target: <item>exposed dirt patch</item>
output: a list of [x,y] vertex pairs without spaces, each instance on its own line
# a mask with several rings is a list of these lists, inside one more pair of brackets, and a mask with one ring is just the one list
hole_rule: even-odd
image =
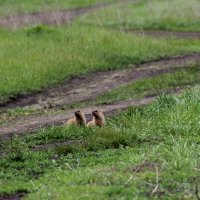
[[59,142],[59,141],[47,144],[45,144],[37,145],[31,148],[31,150],[36,151],[40,151],[48,149],[53,149],[68,145],[77,144],[83,144],[84,142],[84,140],[67,140],[65,141]]
[[24,197],[26,197],[24,196],[28,193],[24,192],[17,192],[17,193],[10,195],[0,195],[0,200],[20,200]]
[[175,70],[179,67],[183,67],[195,62],[200,62],[200,54],[192,54],[194,55],[189,55],[177,57],[172,57],[159,60],[154,62],[150,62],[132,67],[128,69],[120,70],[116,71],[96,72],[87,75],[77,76],[70,79],[57,86],[55,86],[45,89],[42,91],[34,94],[21,96],[6,103],[0,106],[0,112],[9,109],[19,107],[23,107],[30,106],[39,109],[57,107],[77,102],[84,101],[93,100],[99,95],[105,92],[105,91],[109,91],[121,85],[129,83],[148,77],[153,77],[165,73],[173,72]]
[[131,170],[132,172],[137,173],[142,173],[147,171],[156,172],[156,167],[160,167],[158,163],[149,162],[145,162],[139,165],[137,165],[129,169],[129,171]]
[[188,31],[184,32],[178,31],[170,31],[164,30],[166,31],[160,30],[124,30],[124,32],[132,34],[134,34],[142,36],[149,36],[158,38],[159,37],[173,37],[185,39],[200,39],[200,32],[194,32]]
[[[86,13],[95,11],[95,10],[103,8],[112,5],[111,3],[101,3],[103,4],[99,4],[87,7],[71,9],[63,10],[55,10],[43,12],[39,12],[24,14],[22,14],[14,16],[9,16],[0,18],[0,27],[7,27],[13,29],[34,25],[39,25],[43,24],[48,25],[59,25],[68,24],[75,19],[80,16]],[[115,3],[123,3],[130,2],[131,0],[120,0]],[[133,2],[138,0],[132,0],[132,3]]]

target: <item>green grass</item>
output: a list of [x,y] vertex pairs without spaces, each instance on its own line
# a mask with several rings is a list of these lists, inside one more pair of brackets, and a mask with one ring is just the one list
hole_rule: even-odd
[[20,14],[24,13],[35,12],[39,12],[51,10],[75,8],[84,7],[88,6],[102,3],[106,3],[117,2],[117,0],[75,0],[77,1],[71,0],[59,0],[55,1],[51,0],[36,0],[32,1],[22,0],[9,0],[3,1],[5,0],[0,0],[0,16],[4,16]]
[[[195,199],[194,186],[195,188],[195,178],[200,176],[194,171],[194,167],[198,164],[194,161],[198,158],[197,148],[199,151],[199,146],[195,144],[191,145],[185,140],[179,139],[177,142],[173,141],[160,145],[141,145],[140,150],[137,148],[128,148],[116,150],[105,150],[104,152],[88,153],[87,156],[76,156],[72,159],[66,159],[67,166],[62,169],[59,169],[47,175],[41,180],[37,181],[34,189],[37,191],[29,195],[27,199],[34,199],[38,198],[49,199],[64,199],[68,196],[68,199],[73,199],[77,198],[82,199],[131,199],[135,198],[142,199],[160,199],[159,197],[166,199],[181,199],[185,198],[191,199]],[[156,167],[158,168],[159,176],[159,189],[154,195],[150,195],[156,186]],[[173,158],[178,160],[173,162]],[[137,171],[141,167],[141,171],[137,172]]]
[[88,73],[92,71],[116,69],[126,67],[130,64],[138,64],[150,60],[172,55],[186,54],[200,51],[200,40],[194,40],[156,39],[145,37],[127,35],[123,33],[108,31],[98,28],[84,27],[79,25],[75,25],[67,29],[63,28],[57,28],[39,27],[14,32],[3,30],[0,31],[0,41],[1,45],[0,58],[0,102],[4,102],[15,95],[39,90],[44,87],[57,83],[75,74]]
[[[42,129],[33,134],[28,134],[22,137],[13,137],[7,141],[1,139],[0,144],[0,151],[5,154],[0,160],[0,194],[10,194],[20,191],[28,192],[27,199],[96,199],[197,199],[195,192],[195,185],[200,189],[199,180],[200,163],[199,159],[200,145],[200,86],[196,86],[179,96],[161,95],[154,104],[142,107],[132,107],[112,118],[107,120],[107,125],[103,128],[82,128],[74,126],[55,126]],[[13,32],[6,30],[0,30],[0,103],[4,102],[15,95],[39,90],[44,87],[57,83],[73,75],[101,70],[121,69],[132,64],[137,64],[167,56],[200,52],[200,41],[196,40],[154,39],[146,37],[132,36],[122,33],[76,24],[66,28],[37,27]],[[118,13],[118,18],[114,17],[116,10],[102,18],[98,18],[101,25],[116,26],[132,28],[177,29],[186,30],[199,30],[197,16],[199,2],[193,0],[189,3],[184,0],[166,1],[154,1],[150,4],[142,3],[132,7],[128,11],[125,5]],[[97,98],[94,102],[89,103],[99,104],[131,98],[137,98],[152,94],[160,90],[192,85],[199,83],[199,63],[186,69],[181,69],[173,74],[167,74],[157,77],[140,80],[134,83],[122,86]],[[0,14],[5,15],[9,12],[30,12],[42,9],[51,9],[55,6],[49,2],[48,7],[43,7],[44,1],[34,3],[27,1],[8,1],[4,2],[0,0]],[[67,145],[62,145],[51,150],[44,150],[37,152],[30,150],[37,145],[68,141],[72,142]],[[21,115],[28,115],[35,112],[18,109],[0,116],[1,124],[8,117],[12,118]],[[98,3],[87,1],[67,1],[65,7],[85,6],[90,3]],[[162,16],[158,22],[156,15],[159,16],[162,12]],[[194,12],[186,11],[193,6]],[[149,8],[153,9],[151,14],[147,13]],[[158,183],[158,188],[156,192],[152,193]],[[115,24],[110,23],[110,15]],[[96,23],[96,21],[86,21],[86,23]],[[176,11],[178,2],[180,6]],[[19,6],[17,11],[15,5]],[[106,25],[104,20],[108,20]],[[123,17],[124,22],[120,21]]]
[[[1,193],[8,193],[24,190],[30,192],[27,199],[65,199],[67,195],[71,199],[77,198],[82,199],[123,199],[132,199],[133,196],[142,199],[158,199],[161,197],[165,199],[196,199],[194,188],[196,183],[200,178],[197,171],[200,164],[199,159],[199,153],[200,129],[199,122],[200,108],[199,95],[200,88],[196,87],[178,97],[172,96],[160,96],[157,101],[151,105],[144,107],[129,108],[128,110],[109,120],[105,128],[97,129],[70,127],[53,128],[45,130],[46,138],[39,138],[44,142],[50,138],[67,138],[71,140],[83,139],[84,142],[75,143],[58,148],[53,151],[36,153],[27,150],[28,146],[34,145],[37,140],[37,136],[30,135],[23,138],[15,138],[3,148],[8,153],[6,157],[0,160],[0,178],[1,176],[0,189]],[[158,171],[158,183],[159,187],[155,195],[150,195],[156,186],[156,167]],[[63,128],[63,136],[60,134]]]
[[87,15],[82,17],[82,23],[87,24],[97,25],[104,26],[121,28],[130,29],[158,29],[167,30],[196,31],[200,31],[200,23],[199,18],[200,2],[197,0],[193,0],[189,1],[185,0],[154,0],[150,1],[144,0],[138,3],[130,3],[122,5],[118,5],[101,10]]

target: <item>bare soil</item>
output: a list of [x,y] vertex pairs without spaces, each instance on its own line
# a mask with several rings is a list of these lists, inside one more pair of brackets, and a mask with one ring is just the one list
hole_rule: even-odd
[[0,106],[0,112],[10,109],[18,107],[30,107],[38,109],[60,107],[69,104],[84,101],[93,100],[99,95],[105,92],[105,91],[109,91],[120,86],[121,85],[129,83],[148,77],[152,77],[157,76],[164,73],[168,73],[176,70],[177,68],[186,66],[192,63],[200,62],[200,54],[194,54],[190,55],[165,58],[157,61],[145,63],[140,65],[131,66],[127,69],[112,71],[95,72],[87,75],[76,76],[69,79],[65,81],[59,85],[47,88],[40,92],[28,95],[23,95],[19,96]]
[[200,39],[200,32],[184,31],[185,32],[179,31],[171,31],[163,30],[165,31],[161,30],[124,30],[124,32],[132,34],[134,34],[142,36],[149,36],[158,38],[163,37],[174,37],[184,39]]
[[160,166],[159,163],[149,162],[145,161],[145,162],[139,165],[137,165],[127,170],[134,172],[135,173],[143,173],[147,171],[156,172],[156,167],[159,167],[160,170]]
[[24,196],[28,193],[24,192],[17,192],[17,193],[9,195],[0,195],[0,200],[20,200],[24,197],[26,197]]

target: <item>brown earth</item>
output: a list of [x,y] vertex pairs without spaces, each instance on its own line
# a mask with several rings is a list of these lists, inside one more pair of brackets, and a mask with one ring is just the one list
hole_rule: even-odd
[[184,39],[200,39],[200,32],[184,31],[185,32],[178,31],[156,30],[125,30],[123,31],[130,34],[134,34],[142,36],[149,36],[158,38],[163,37],[174,37]]
[[23,192],[17,192],[17,193],[9,195],[0,195],[0,200],[19,200],[23,198],[23,196],[24,198],[27,193]]
[[82,101],[86,101],[95,99],[99,95],[105,92],[105,91],[109,91],[120,86],[121,85],[129,83],[148,77],[153,77],[164,73],[168,73],[173,71],[177,69],[177,67],[183,67],[192,63],[200,62],[200,54],[193,54],[191,55],[179,56],[166,58],[156,61],[134,66],[130,66],[130,68],[116,71],[96,72],[85,75],[73,77],[59,85],[47,88],[40,92],[28,95],[20,96],[0,106],[0,112],[4,111],[8,109],[19,107],[25,107],[30,106],[34,108],[41,109],[46,108],[59,107],[65,105]]
[[132,171],[134,173],[143,173],[147,171],[155,172],[156,171],[156,167],[159,167],[160,169],[160,165],[159,163],[149,162],[146,161],[141,164],[135,166],[128,169],[126,170],[128,171]]

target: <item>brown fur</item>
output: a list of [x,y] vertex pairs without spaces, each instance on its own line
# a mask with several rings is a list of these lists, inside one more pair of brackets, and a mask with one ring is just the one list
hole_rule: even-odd
[[96,110],[92,112],[93,116],[93,117],[92,121],[88,122],[87,125],[88,126],[97,126],[101,127],[101,126],[105,125],[105,118],[103,112],[100,110]]
[[86,125],[86,121],[84,112],[79,110],[77,111],[75,111],[75,117],[72,118],[68,120],[66,124],[68,125],[72,125],[72,124],[76,125],[85,126]]

